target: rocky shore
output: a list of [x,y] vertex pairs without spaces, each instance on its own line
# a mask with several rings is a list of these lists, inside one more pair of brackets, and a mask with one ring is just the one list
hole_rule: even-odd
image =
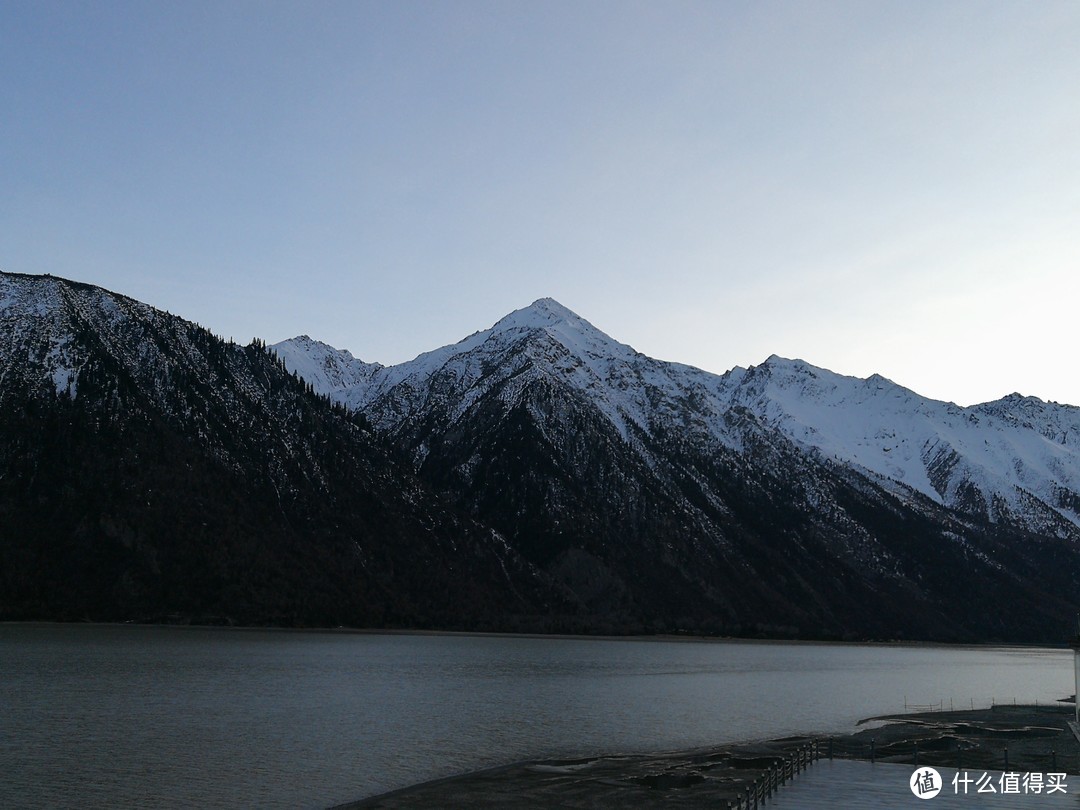
[[1080,773],[1080,744],[1066,723],[1073,718],[1073,706],[997,706],[986,710],[915,713],[869,718],[852,734],[830,737],[795,737],[673,753],[526,762],[425,783],[346,805],[338,810],[418,808],[495,808],[523,806],[577,808],[617,806],[652,807],[723,807],[743,794],[770,769],[796,758],[815,742],[818,756],[911,764],[927,765],[972,769]]

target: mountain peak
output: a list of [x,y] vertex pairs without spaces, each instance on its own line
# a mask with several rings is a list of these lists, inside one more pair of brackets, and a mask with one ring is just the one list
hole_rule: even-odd
[[528,308],[548,311],[559,314],[563,316],[578,317],[574,313],[555,299],[550,297],[542,297],[534,301]]
[[801,359],[783,357],[773,353],[758,367],[771,373],[783,373],[795,375],[805,375],[814,376],[826,370],[813,365]]
[[620,343],[565,306],[551,298],[540,298],[527,307],[512,312],[500,320],[489,330],[477,335],[482,336],[517,334],[543,335],[558,342],[573,353],[581,356],[585,354],[602,355],[611,354],[621,356],[636,354],[632,348]]
[[[339,349],[323,341],[315,339],[306,334],[302,334],[292,338],[270,346],[272,350],[279,351],[286,347],[300,347],[319,351],[324,354],[334,354],[351,361],[363,362],[353,356],[351,352],[345,349]],[[369,365],[380,365],[378,364],[365,364]]]
[[304,334],[275,344],[269,347],[285,364],[289,370],[297,373],[322,392],[336,391],[354,386],[367,384],[373,376],[382,366],[377,363],[367,363],[353,356],[351,352],[337,348]]
[[507,328],[544,328],[563,323],[574,325],[588,325],[587,321],[554,299],[545,297],[538,299],[528,306],[514,311],[498,321],[493,328],[497,330]]

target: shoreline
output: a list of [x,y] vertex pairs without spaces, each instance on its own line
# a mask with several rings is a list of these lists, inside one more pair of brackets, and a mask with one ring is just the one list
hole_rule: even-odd
[[498,638],[552,640],[611,641],[647,643],[675,642],[680,643],[776,645],[774,644],[818,646],[947,649],[964,649],[983,650],[988,648],[1062,650],[1070,649],[1066,643],[989,641],[975,642],[955,642],[924,640],[882,640],[794,639],[729,636],[702,636],[682,634],[615,635],[465,630],[448,630],[417,628],[290,627],[278,625],[243,625],[123,621],[2,620],[0,627],[100,627],[123,628],[167,628],[237,632],[288,632],[306,634],[370,635]]
[[845,735],[788,737],[672,752],[523,761],[428,781],[336,806],[333,810],[396,810],[415,807],[436,808],[543,806],[586,808],[601,806],[670,807],[717,807],[742,795],[767,771],[816,742],[818,758],[829,758],[963,769],[975,771],[1057,772],[1080,775],[1080,743],[1065,723],[1074,717],[1074,707],[1060,703],[1048,705],[998,705],[988,709],[891,714],[860,720],[856,730]]

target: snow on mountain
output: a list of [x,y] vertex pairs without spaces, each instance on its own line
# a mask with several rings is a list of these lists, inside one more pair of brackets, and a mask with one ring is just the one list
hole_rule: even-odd
[[913,428],[927,417],[923,401],[915,394],[880,377],[872,377],[867,380],[843,377],[800,361],[785,360],[774,355],[759,366],[751,368],[730,392],[730,402],[748,408],[764,423],[775,428],[801,445],[814,448],[825,456],[855,464],[906,484],[925,494],[935,494],[920,458],[918,448],[912,449]]
[[1032,529],[1047,530],[1045,509],[1033,504],[1031,495],[1075,524],[1080,524],[1080,511],[1062,493],[1080,491],[1080,447],[1053,438],[1070,435],[1080,409],[1029,401],[1026,408],[1017,408],[1007,400],[967,408],[927,399],[876,374],[865,380],[838,374],[800,362],[773,357],[746,375],[742,384],[733,393],[732,401],[750,408],[764,421],[797,442],[823,455],[903,484],[946,505],[984,513],[991,519],[1021,517]]
[[[583,393],[614,424],[624,438],[631,438],[635,430],[648,431],[657,416],[708,427],[717,435],[727,405],[718,398],[717,377],[689,366],[654,360],[617,341],[554,300],[545,298],[506,316],[490,328],[396,366],[378,368],[368,377],[344,388],[321,387],[310,377],[316,388],[354,408],[366,410],[378,426],[390,428],[432,406],[442,390],[455,399],[444,403],[451,411],[446,415],[450,423],[461,417],[478,398],[507,375],[522,375],[516,390],[537,375]],[[272,346],[289,368],[304,376],[304,366],[320,360],[309,360],[301,337]]]
[[[9,390],[28,389],[40,394],[51,389],[74,400],[83,397],[89,381],[96,378],[99,389],[109,379],[120,397],[144,397],[164,414],[192,429],[198,436],[216,444],[215,451],[225,458],[227,446],[243,439],[239,425],[250,416],[251,409],[265,409],[272,404],[263,373],[241,358],[241,347],[221,341],[205,329],[130,298],[86,284],[51,277],[0,273],[0,396]],[[219,428],[231,420],[237,420],[227,432]]]
[[270,347],[281,359],[289,370],[295,372],[321,393],[330,394],[351,389],[366,384],[382,366],[376,363],[366,363],[356,358],[348,351],[336,349],[326,344],[312,339],[303,335]]
[[929,399],[877,375],[864,380],[774,356],[758,366],[717,375],[689,366],[652,359],[616,341],[553,299],[541,299],[456,344],[425,353],[411,361],[390,367],[370,365],[303,337],[274,346],[288,367],[311,381],[316,389],[366,413],[379,428],[392,432],[404,423],[435,413],[441,425],[453,424],[499,382],[516,382],[500,389],[506,397],[538,378],[584,397],[609,419],[629,443],[643,449],[642,437],[675,430],[691,441],[741,448],[745,426],[729,417],[735,411],[752,414],[760,426],[777,431],[809,452],[867,473],[902,493],[911,489],[939,503],[996,520],[1014,521],[1038,532],[1060,534],[1060,517],[1080,526],[1080,409],[1017,396],[968,408]]
[[0,371],[0,380],[17,369],[34,369],[39,383],[47,379],[59,394],[66,394],[73,398],[77,395],[80,363],[72,347],[74,337],[73,328],[66,304],[69,298],[66,288],[56,279],[49,277],[37,278],[4,273],[0,277],[0,358],[6,361]]
[[1013,393],[999,400],[974,406],[971,410],[999,418],[1010,424],[1038,432],[1053,442],[1069,447],[1080,448],[1080,407],[1045,402],[1037,398]]
[[170,385],[178,363],[192,373],[204,362],[192,340],[198,329],[170,329],[175,318],[144,303],[89,285],[52,277],[0,273],[0,383],[8,373],[24,376],[35,389],[49,383],[58,394],[66,394],[73,399],[79,395],[79,383],[91,354],[86,341],[109,353],[135,376],[148,395],[155,396]]

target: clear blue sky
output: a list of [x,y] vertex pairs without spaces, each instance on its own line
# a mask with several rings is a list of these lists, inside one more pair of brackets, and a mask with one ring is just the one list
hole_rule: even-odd
[[102,285],[194,320],[227,337],[275,341],[304,332],[372,361],[394,363],[458,339],[539,297],[552,296],[639,351],[720,372],[780,354],[862,377],[877,372],[926,395],[967,404],[1015,391],[1080,405],[1076,312],[1080,286],[1080,2],[1034,2],[568,2],[106,2],[0,1],[0,270],[54,274]]

